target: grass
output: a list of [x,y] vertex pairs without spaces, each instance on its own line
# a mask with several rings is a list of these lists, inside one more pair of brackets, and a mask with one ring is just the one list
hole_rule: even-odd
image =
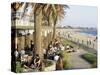
[[81,57],[87,61],[91,64],[92,64],[92,67],[97,67],[97,59],[96,55],[90,53],[86,53],[81,56]]
[[78,44],[74,42],[66,39],[63,39],[63,42],[64,46],[70,45],[77,48],[80,46],[78,45],[76,45]]
[[72,46],[76,48],[81,48],[87,51],[88,52],[95,54],[98,54],[95,52],[97,51],[92,48],[89,48],[88,46],[81,44],[78,43],[70,40],[64,39],[63,38],[63,43],[66,47],[67,44]]
[[23,68],[21,67],[21,63],[17,62],[16,65],[16,73],[22,73],[23,72]]
[[69,44],[70,45],[76,46],[74,44],[68,40],[63,40],[63,43],[65,46]]
[[60,51],[59,54],[63,61],[63,67],[64,69],[68,69],[70,65],[68,63],[68,56],[66,52],[64,51]]
[[53,65],[53,62],[49,60],[44,59],[46,60],[43,61],[45,65],[45,67],[49,67],[49,66]]

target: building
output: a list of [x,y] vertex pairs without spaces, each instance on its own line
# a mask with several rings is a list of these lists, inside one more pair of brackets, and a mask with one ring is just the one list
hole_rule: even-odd
[[[34,29],[34,15],[32,15],[32,5],[31,3],[27,4],[28,3],[22,3],[18,10],[16,11],[15,12],[12,8],[11,12],[11,16],[12,14],[11,19],[11,25],[12,23],[11,28],[11,33],[12,41],[11,39],[12,45],[12,49],[16,49],[21,50],[25,48],[26,46],[30,46],[30,41],[33,41],[34,43],[34,32],[35,34]],[[49,26],[47,25],[47,21],[45,21],[47,20],[43,21],[42,32],[41,31],[42,41],[41,39],[42,43],[42,48],[47,48],[47,47],[50,42],[52,38],[53,26]],[[18,6],[17,2],[16,4],[16,8]]]

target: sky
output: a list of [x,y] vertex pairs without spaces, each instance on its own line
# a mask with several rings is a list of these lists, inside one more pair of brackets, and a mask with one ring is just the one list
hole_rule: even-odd
[[95,27],[96,28],[97,27],[98,17],[98,12],[97,14],[98,10],[96,6],[87,6],[73,5],[69,5],[70,9],[67,9],[65,10],[66,12],[64,19],[58,22],[60,26],[67,26],[68,25],[76,27],[78,26],[83,27]]

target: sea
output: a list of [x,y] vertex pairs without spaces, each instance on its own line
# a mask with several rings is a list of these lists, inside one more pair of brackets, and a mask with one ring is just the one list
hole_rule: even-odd
[[80,32],[80,34],[90,36],[97,36],[97,29],[93,30],[95,29],[91,30],[82,30],[77,32]]

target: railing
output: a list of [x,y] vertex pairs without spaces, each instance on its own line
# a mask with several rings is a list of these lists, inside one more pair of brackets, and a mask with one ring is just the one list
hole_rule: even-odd
[[10,23],[12,23],[12,26],[34,26],[34,23],[26,20],[14,20]]

